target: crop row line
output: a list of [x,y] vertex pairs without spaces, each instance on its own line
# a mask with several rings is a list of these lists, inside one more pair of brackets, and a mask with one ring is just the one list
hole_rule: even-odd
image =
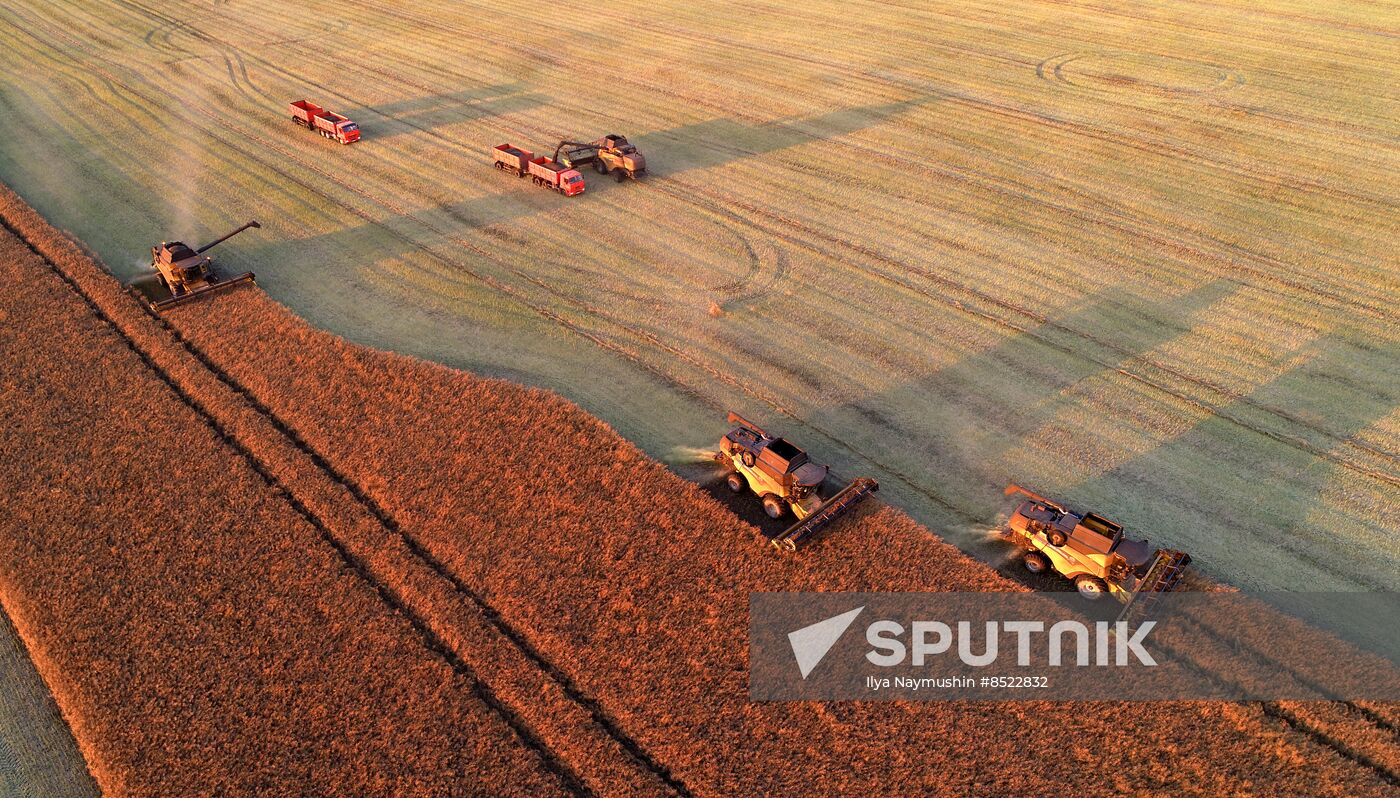
[[246,445],[233,434],[204,403],[190,393],[137,342],[79,283],[39,249],[37,245],[8,219],[0,217],[0,226],[25,244],[64,285],[67,289],[84,303],[95,318],[117,335],[125,347],[213,432],[219,441],[239,455],[254,473],[316,531],[321,540],[333,549],[343,564],[372,589],[389,608],[401,615],[418,635],[427,649],[441,658],[455,673],[469,684],[471,693],[498,714],[525,744],[539,756],[543,765],[574,795],[590,798],[594,795],[572,771],[496,693],[428,624],[393,588],[374,577],[368,565],[339,539],[320,516],[310,508]]
[[[1280,722],[1284,728],[1333,752],[1340,757],[1372,772],[1391,786],[1400,786],[1400,777],[1381,763],[1321,730],[1314,727],[1276,701],[1254,701],[1264,714]],[[1158,641],[1158,647],[1175,661],[1217,685],[1237,691],[1240,687],[1220,673],[1201,663],[1197,659],[1171,645]]]

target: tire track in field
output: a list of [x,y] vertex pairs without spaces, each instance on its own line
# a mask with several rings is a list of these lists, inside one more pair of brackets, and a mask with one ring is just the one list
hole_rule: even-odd
[[[934,92],[942,101],[961,103],[999,116],[1031,122],[1109,143],[1117,143],[1152,154],[1298,191],[1323,194],[1335,198],[1372,204],[1384,212],[1393,212],[1396,204],[1388,199],[1362,195],[1316,181],[1307,181],[1295,175],[1278,175],[1206,158],[1193,150],[1166,143],[1139,139],[1088,122],[1064,120],[1054,116],[951,91],[928,82],[930,78],[912,79],[908,76],[867,71],[856,74],[882,89],[895,84],[920,93]],[[1167,249],[1188,248],[1191,253],[1224,269],[1244,271],[1257,278],[1321,296],[1341,304],[1350,304],[1376,318],[1391,320],[1400,319],[1388,305],[1378,305],[1323,287],[1294,280],[1269,269],[1290,273],[1297,270],[1275,258],[1229,242],[1202,230],[1189,231],[1198,239],[1235,257],[1224,258],[1160,237],[1138,223],[1132,213],[1106,205],[1103,197],[1089,197],[1080,189],[1063,183],[1059,189],[1106,212],[1113,222],[1079,210],[1067,204],[1036,196],[1024,183],[999,178],[1012,186],[1009,192],[990,186],[993,191],[1070,216],[1081,222],[1102,227],[1151,242]],[[797,53],[770,50],[734,40],[681,34],[665,27],[658,28],[668,34],[698,42],[712,42],[765,55],[800,61],[832,70],[849,71],[849,67],[836,62]],[[887,161],[904,171],[915,169],[946,176],[946,171],[928,162],[904,158],[885,150],[846,140],[826,141],[858,151],[867,159]],[[909,121],[910,130],[935,136],[938,131]],[[1268,269],[1238,263],[1239,258],[1255,262]],[[983,181],[994,178],[982,174]],[[1354,289],[1346,284],[1337,287]]]
[[[1193,150],[1166,143],[1139,139],[1090,123],[1065,120],[1048,114],[966,95],[900,76],[873,71],[859,71],[855,76],[883,89],[896,84],[923,93],[933,91],[941,100],[961,103],[1003,116],[1034,122],[1111,143],[1119,143],[1151,153],[1282,186],[1376,205],[1389,212],[1395,207],[1392,200],[1361,195],[1315,181],[1299,182],[1298,176],[1267,173],[1246,166],[1207,159]],[[744,50],[763,56],[801,62],[844,73],[851,73],[849,65],[803,53],[777,50],[714,35],[706,36],[679,31],[662,23],[643,23],[648,29],[685,40]],[[1022,186],[1021,198],[1067,214],[1091,224],[1100,224],[1132,236],[1149,237],[1141,228],[1125,228],[1132,215],[1116,210],[1112,214],[1121,224],[1110,224],[1061,204],[1028,195]],[[1240,247],[1202,231],[1191,231],[1206,242],[1240,257],[1289,273],[1295,269],[1270,256]],[[1288,277],[1212,255],[1206,260],[1223,261],[1222,268],[1239,268],[1267,281],[1280,282]],[[867,158],[886,159],[894,157],[887,151],[848,141],[827,142],[854,149]],[[1325,294],[1338,302],[1351,302],[1371,313],[1380,313],[1396,320],[1388,307],[1368,305],[1361,300],[1334,293]],[[659,92],[667,90],[636,78],[633,73],[609,71],[608,78]],[[467,28],[429,21],[421,23],[461,35],[501,44]],[[733,109],[688,97],[693,102],[713,107],[718,113],[738,118]],[[926,166],[923,161],[896,158],[894,162],[906,170]],[[1324,289],[1295,281],[1290,286],[1311,294]],[[533,51],[524,45],[511,45],[511,49]],[[927,128],[910,124],[916,130],[932,133]],[[419,15],[412,18],[421,21],[427,19]]]
[[[914,168],[1048,208],[1056,212],[1068,214],[1079,222],[1096,225],[1128,235],[1147,239],[1162,249],[1175,251],[1180,250],[1195,258],[1213,262],[1222,258],[1145,230],[1127,213],[1114,209],[1105,209],[1117,222],[1109,222],[1098,216],[1079,211],[1063,203],[1052,202],[1034,195],[1023,184],[987,175],[969,175],[966,170],[951,170],[920,161],[897,157],[887,151],[843,141],[838,143],[861,152],[868,158],[885,161],[905,171]],[[1319,294],[1343,305],[1350,304],[1375,318],[1391,318],[1392,312],[1386,307],[1371,305],[1358,298],[1327,291],[1311,284],[1291,280],[1232,260],[1230,265],[1272,282],[1282,281],[1299,292]],[[1286,264],[1206,234],[1197,232],[1210,244],[1227,249],[1238,257],[1264,261],[1266,265],[1289,270]],[[797,54],[779,53],[778,55],[832,68],[841,66],[835,62]],[[689,36],[693,40],[750,49],[758,49],[750,45],[729,40]],[[862,77],[885,87],[891,84],[892,77],[861,72]],[[1082,200],[1089,201],[1080,190],[1064,186],[1065,190]],[[658,30],[683,38],[687,37],[662,26],[655,26]],[[1177,149],[1172,154],[1176,157],[1187,157],[1191,152]],[[410,82],[388,70],[377,70],[382,74]],[[632,80],[636,85],[656,89],[651,84]],[[295,75],[268,63],[269,67],[277,69],[290,77]],[[1006,183],[1010,186],[988,185],[988,181]],[[927,91],[927,86],[911,86],[907,88]],[[897,78],[892,81],[897,85],[908,78]],[[758,154],[739,149],[748,156]],[[447,30],[465,30],[448,26]],[[838,179],[843,175],[827,174]]]
[[[776,215],[763,209],[731,200],[750,215],[763,213],[782,225],[782,229],[795,229],[810,235],[821,237],[844,248],[881,261],[901,271],[918,271],[921,276],[1032,320],[1036,323],[1082,339],[1224,397],[1231,403],[1239,403],[1310,430],[1338,443],[1393,462],[1400,462],[1395,454],[1346,437],[1342,437],[1280,409],[1264,405],[1249,397],[1219,386],[1131,351],[1090,333],[1069,328],[1029,309],[873,251],[868,248],[820,232],[793,219]],[[920,296],[981,317],[1020,334],[1028,334],[1057,350],[1088,360],[1099,367],[1113,369],[1119,373],[1252,431],[1268,435],[1265,431],[1227,415],[1216,412],[1208,406],[1141,375],[1127,372],[1121,367],[1051,343],[1032,331],[988,314],[977,314],[960,303],[902,281],[896,281]],[[687,190],[681,193],[666,186],[666,192],[681,202],[703,207],[751,226],[750,218],[727,209],[714,200],[701,201],[692,194],[705,192],[703,187],[667,177],[685,186]],[[427,128],[404,122],[430,137],[440,140],[455,152],[461,149],[451,139]],[[388,70],[371,70],[429,93],[435,90],[430,86],[417,84]],[[1391,479],[1376,472],[1362,471],[1366,475],[1400,486],[1400,478]],[[1316,448],[1309,448],[1308,452],[1345,465],[1341,460]],[[803,244],[780,232],[769,229],[767,233],[799,246]],[[757,154],[733,147],[736,152],[748,155]],[[871,271],[857,268],[863,274],[875,276]]]
[[193,25],[209,15],[200,15],[190,20],[177,20],[172,18],[160,17],[162,21],[143,36],[143,41],[152,50],[179,57],[164,63],[171,65],[190,60],[198,60],[210,57],[192,54],[174,43],[173,34],[183,33],[208,45],[223,62],[231,85],[250,101],[257,101],[253,93],[267,99],[271,96],[255,85],[251,79],[240,47],[205,35]]
[[471,666],[455,654],[451,648],[393,588],[375,579],[366,563],[347,548],[330,530],[325,521],[303,503],[250,448],[236,438],[203,403],[185,390],[173,376],[156,362],[116,320],[112,318],[78,282],[38,249],[32,241],[6,219],[0,217],[0,226],[26,245],[79,301],[84,303],[95,318],[114,333],[151,373],[155,376],[225,445],[239,455],[258,476],[316,531],[323,542],[334,550],[346,567],[377,593],[382,601],[409,624],[429,651],[441,658],[457,676],[470,685],[470,692],[495,712],[540,759],[543,766],[560,781],[561,787],[577,796],[593,795],[549,748],[543,744],[515,712],[498,699],[494,691],[478,677]]
[[[748,384],[738,381],[729,374],[661,341],[653,334],[632,328],[626,323],[606,313],[569,302],[593,316],[609,321],[631,334],[672,355],[675,359],[689,363],[706,372],[712,377],[771,407],[776,411],[823,435],[865,462],[905,484],[915,493],[950,512],[967,523],[980,523],[983,513],[965,510],[924,485],[903,470],[889,466],[864,453],[831,430],[804,420],[776,399],[758,392]],[[635,353],[583,331],[583,334],[606,348],[612,349],[667,383],[676,387],[688,396],[699,399],[702,406],[721,409],[715,401],[684,385],[658,367],[646,362]],[[419,243],[395,232],[395,236],[414,248],[422,249],[448,265],[454,264],[478,279],[483,279],[462,262],[449,257],[444,257]],[[323,191],[287,174],[288,179],[303,185],[332,202],[339,204],[372,224],[379,224],[364,213],[329,196]],[[491,254],[470,243],[424,223],[425,227],[455,241],[493,261]],[[402,209],[396,209],[387,203],[376,200],[366,192],[356,191],[363,196],[403,214]],[[302,165],[322,173],[339,183],[344,183],[314,166],[296,158]],[[538,284],[540,280],[511,269],[519,277]],[[555,314],[550,318],[554,318],[569,327],[570,322]],[[549,316],[553,311],[532,306],[537,311]],[[251,136],[266,146],[279,149],[264,140]],[[262,161],[265,166],[285,175],[281,170]],[[1269,435],[1286,444],[1287,439]],[[506,285],[501,290],[510,291],[515,290]],[[542,285],[548,292],[550,286]]]
[[[965,287],[934,272],[916,267],[867,247],[816,229],[772,211],[731,198],[723,199],[707,193],[701,186],[687,185],[684,192],[663,185],[661,189],[676,196],[708,195],[710,202],[733,204],[754,217],[765,217],[773,220],[766,232],[797,247],[828,257],[830,253],[783,231],[792,230],[882,263],[897,270],[917,273],[922,278],[1030,319],[1037,325],[1056,330],[1094,344],[1224,397],[1228,403],[1239,403],[1310,430],[1339,444],[1357,449],[1393,463],[1400,463],[1399,455],[1349,437],[1340,436],[1301,418],[1149,358],[1094,334],[1069,327],[1047,316],[977,289]],[[1305,441],[1258,427],[1228,414],[1219,409],[1117,364],[1096,358],[1080,350],[1054,342],[1032,328],[1019,325],[995,314],[973,308],[964,303],[880,271],[860,268],[847,261],[847,265],[872,278],[893,284],[929,300],[985,320],[1017,334],[1033,338],[1047,347],[1116,373],[1242,428],[1265,436],[1344,466],[1381,481],[1400,487],[1400,477],[1372,470],[1361,464],[1338,457]]]
[[[788,263],[781,251],[776,252],[768,279],[755,284],[755,280],[762,272],[763,261],[750,238],[739,227],[748,225],[743,217],[717,208],[715,214],[729,219],[737,224],[730,228],[718,222],[717,227],[736,238],[749,264],[747,276],[720,285],[715,289],[728,293],[721,307],[750,307],[770,296],[787,277]],[[287,67],[253,56],[266,68],[296,82],[303,83],[354,102],[365,109],[442,141],[450,146],[455,155],[461,148],[446,137],[429,128],[382,113],[372,105],[357,100],[291,71]],[[405,85],[411,85],[430,96],[438,92],[438,88],[415,83],[400,75],[355,60],[345,64],[345,69],[353,69],[392,78]],[[216,47],[225,48],[235,53],[241,52],[237,46],[206,34],[192,27],[192,23],[172,21],[164,22],[163,26],[178,27],[189,34]],[[160,13],[137,2],[121,2],[120,4],[156,18],[165,19]],[[413,190],[414,186],[385,174],[384,179],[407,190]],[[339,30],[348,29],[348,22],[342,21]]]
[[[777,412],[813,429],[875,467],[894,476],[917,493],[970,523],[979,523],[979,514],[961,508],[925,487],[913,476],[867,455],[835,433],[803,419],[774,396],[756,390],[749,384],[735,379],[730,374],[664,342],[654,334],[634,328],[626,321],[600,308],[592,307],[560,294],[538,278],[503,264],[491,253],[468,241],[419,220],[404,210],[359,189],[350,189],[361,195],[421,224],[441,237],[451,240],[508,269],[517,276],[537,285],[549,293],[589,315],[606,320],[647,343],[706,372],[712,377],[769,406]],[[978,311],[872,270],[860,270],[872,277],[895,284],[1022,334],[1032,335],[1050,347],[1075,357],[1081,358],[1172,396],[1206,413],[1289,446],[1297,448],[1377,480],[1400,486],[1400,477],[1373,470],[1294,437],[1255,427],[1231,415],[1218,411],[1212,406],[1165,387],[1119,366],[1101,361],[1062,345],[1052,343],[1031,331],[984,312]],[[743,203],[736,203],[751,215],[766,215],[788,228],[793,228],[903,269],[911,268],[905,264],[857,244],[846,242],[764,209]],[[680,385],[675,378],[646,362],[629,350],[614,348],[631,361],[672,385]],[[771,234],[802,247],[826,255],[830,255],[782,232],[768,230]],[[1315,431],[1360,449],[1370,448],[1346,439],[1337,438],[1324,430],[1304,424]],[[344,182],[313,165],[297,159],[299,163],[322,174],[348,188]],[[395,234],[412,247],[426,249],[422,244]],[[1394,461],[1394,456],[1377,449],[1371,449],[1378,456]],[[459,261],[448,259],[450,263],[465,268],[470,275],[482,279]],[[1202,382],[1206,386],[1228,397],[1231,393]],[[706,399],[703,403],[707,407],[719,408],[714,400]],[[691,397],[698,397],[698,392],[688,388],[683,391]],[[341,204],[363,218],[374,223],[356,209]],[[705,193],[699,186],[690,186],[692,192]],[[318,189],[308,186],[325,198],[334,200]],[[1263,411],[1281,415],[1269,408],[1258,406]],[[1061,327],[1064,331],[1084,337],[1076,331]],[[1025,315],[1036,318],[1032,312],[1020,309]],[[678,198],[685,200],[684,196],[671,191]],[[602,339],[593,338],[596,344]]]

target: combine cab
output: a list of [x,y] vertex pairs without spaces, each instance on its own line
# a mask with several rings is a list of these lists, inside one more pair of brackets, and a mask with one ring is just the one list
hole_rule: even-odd
[[1106,591],[1126,604],[1120,619],[1127,621],[1130,609],[1135,615],[1144,612],[1164,593],[1175,588],[1191,559],[1183,552],[1150,548],[1147,542],[1125,537],[1121,525],[1092,512],[1080,513],[1012,484],[1006,490],[1007,495],[1021,494],[1027,497],[1013,513],[1003,534],[1027,550],[1024,560],[1026,569],[1036,574],[1051,569],[1074,582],[1080,594],[1089,600],[1098,600]]
[[827,466],[813,463],[805,452],[790,442],[770,435],[736,414],[729,413],[728,422],[738,425],[722,438],[715,459],[731,469],[726,479],[728,487],[737,494],[747,488],[760,496],[766,513],[775,520],[784,517],[790,509],[798,521],[770,542],[774,547],[794,551],[806,540],[872,493],[878,490],[878,482],[869,478],[858,478],[828,499],[820,497],[820,489],[828,474]]
[[152,248],[152,267],[155,273],[136,278],[126,287],[146,302],[152,309],[161,310],[212,292],[253,280],[255,276],[250,272],[223,279],[212,269],[212,259],[202,253],[247,229],[261,227],[257,220],[249,223],[198,249],[192,249],[182,242],[164,242]]

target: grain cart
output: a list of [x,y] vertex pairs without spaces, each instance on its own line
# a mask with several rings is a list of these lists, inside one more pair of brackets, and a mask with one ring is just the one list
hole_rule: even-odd
[[590,143],[565,140],[560,142],[555,152],[554,159],[568,166],[577,168],[588,163],[592,163],[599,174],[615,173],[619,182],[626,178],[636,179],[646,171],[646,161],[644,156],[622,136],[610,134]]
[[300,126],[307,128],[326,138],[345,144],[350,144],[360,139],[361,133],[357,124],[343,116],[327,110],[307,100],[298,100],[289,104],[293,121]]
[[1120,618],[1127,616],[1128,610],[1145,611],[1160,595],[1176,587],[1191,559],[1185,552],[1152,548],[1147,542],[1126,537],[1121,525],[1095,513],[1078,512],[1015,485],[1009,485],[1005,495],[1022,495],[1026,497],[1011,515],[1003,534],[1027,551],[1023,562],[1028,571],[1038,574],[1050,569],[1073,581],[1081,596],[1096,601],[1106,592],[1128,605]]
[[223,279],[212,269],[212,258],[202,255],[208,250],[249,228],[261,228],[257,221],[250,222],[198,249],[192,249],[181,242],[164,242],[152,248],[152,267],[156,273],[141,276],[130,282],[127,288],[145,301],[152,309],[161,310],[215,291],[253,280],[254,274],[249,272]]
[[534,157],[532,152],[517,147],[509,143],[504,143],[493,148],[493,166],[498,169],[514,173],[519,177],[525,177],[529,172],[529,163]]
[[803,542],[878,489],[878,483],[872,478],[858,478],[826,500],[819,493],[829,467],[812,462],[806,453],[792,443],[769,434],[731,411],[727,422],[738,425],[722,438],[714,459],[731,470],[726,478],[727,486],[736,494],[747,488],[760,496],[766,513],[773,519],[782,518],[790,509],[799,520],[771,541],[772,547],[795,551]]
[[538,156],[528,161],[528,171],[535,185],[549,187],[566,196],[572,196],[583,193],[585,189],[584,179],[578,171],[560,164],[545,156]]

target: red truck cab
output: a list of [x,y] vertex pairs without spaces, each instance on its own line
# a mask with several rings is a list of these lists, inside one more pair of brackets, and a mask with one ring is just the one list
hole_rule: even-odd
[[342,115],[327,111],[315,120],[317,127],[325,132],[327,137],[338,141],[343,144],[349,144],[359,140],[361,134],[357,124]]
[[573,196],[585,192],[585,181],[580,172],[557,162],[546,156],[539,156],[529,160],[528,171],[536,185],[547,186],[567,196]]

